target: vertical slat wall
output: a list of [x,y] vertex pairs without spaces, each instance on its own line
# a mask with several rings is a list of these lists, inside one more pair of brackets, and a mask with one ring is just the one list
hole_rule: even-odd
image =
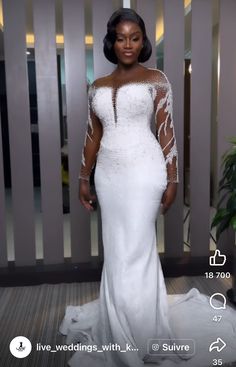
[[110,73],[114,70],[115,65],[108,61],[105,57],[103,51],[103,38],[105,37],[107,30],[107,23],[109,19],[113,12],[112,1],[108,0],[96,1],[98,0],[92,0],[92,19],[93,41],[93,51],[94,73],[94,79],[95,79]]
[[47,264],[61,263],[64,261],[63,230],[62,193],[61,162],[60,139],[59,107],[56,51],[55,14],[55,0],[33,0],[33,10],[35,42],[36,77],[37,89],[38,119],[39,137],[41,181],[41,200],[43,231],[43,241],[44,263]]
[[70,199],[71,242],[71,255],[74,262],[85,262],[90,260],[91,248],[90,223],[90,215],[79,202],[78,194],[79,184],[78,176],[81,163],[81,155],[84,143],[84,138],[87,127],[87,89],[86,80],[85,47],[84,1],[70,0],[63,0],[63,17],[64,39],[65,69],[66,91],[67,119],[68,143],[69,175]]
[[141,0],[137,0],[137,12],[143,19],[145,24],[146,30],[146,32],[150,41],[152,45],[152,54],[149,60],[143,64],[146,67],[155,68],[156,66],[156,46],[155,48],[156,42],[156,21],[157,17],[156,12],[156,0],[148,0],[148,7],[146,2]]
[[28,78],[27,73],[26,36],[25,1],[3,0],[4,38],[5,67],[6,75],[7,104],[8,114],[9,137],[12,185],[12,211],[14,230],[15,262],[16,266],[25,265],[35,265],[35,236],[34,213],[33,179],[32,164],[31,134],[30,127],[29,101]]
[[210,133],[211,121],[211,82],[212,60],[212,0],[192,0],[192,55],[191,59],[192,69],[191,75],[190,124],[190,234],[191,256],[208,256],[209,252],[210,196],[210,151],[211,137]]
[[[11,167],[14,241],[16,266],[36,264],[32,158],[26,49],[26,18],[25,0],[3,0],[4,44]],[[41,176],[41,201],[43,229],[44,264],[64,263],[61,161],[58,89],[55,33],[55,0],[33,0],[33,19],[35,39],[35,51]],[[210,154],[210,131],[212,36],[212,0],[192,0],[192,63],[191,86],[191,147],[190,154],[191,174],[190,178],[191,192],[191,224],[190,228],[191,252],[192,257],[209,256]],[[78,202],[78,178],[87,117],[86,69],[85,54],[84,0],[63,0],[63,19],[65,42],[65,66],[68,121],[68,143],[70,178],[70,204],[71,226],[72,261],[84,262],[90,260],[90,233],[89,216]],[[174,106],[175,128],[179,154],[179,167],[180,181],[176,202],[165,216],[165,253],[167,257],[182,256],[183,246],[183,110],[184,66],[183,62],[184,48],[184,9],[182,0],[170,1],[164,0],[164,71],[172,84]],[[222,155],[229,146],[227,138],[235,135],[236,96],[236,49],[232,47],[236,30],[236,4],[234,0],[220,0],[220,68],[218,130],[218,181],[221,175],[220,166]],[[111,73],[115,66],[105,59],[102,51],[107,21],[114,10],[110,0],[97,1],[92,0],[92,24],[94,40],[94,78]],[[6,229],[2,146],[0,146],[0,267],[7,266]],[[146,7],[141,0],[137,0],[137,10],[144,19],[150,39],[155,42],[155,1],[151,0]],[[234,231],[230,231],[223,235],[218,245],[225,253],[233,253]],[[154,58],[148,66],[155,67]],[[153,56],[156,48],[153,44]],[[101,225],[99,235],[101,240]],[[101,243],[99,249],[101,254]]]
[[6,229],[6,225],[5,206],[5,199],[4,180],[3,159],[2,137],[1,114],[1,110],[0,112],[0,267],[6,267],[7,265],[7,246]]
[[172,86],[173,96],[173,114],[178,153],[179,181],[177,195],[175,202],[165,216],[165,253],[166,257],[180,257],[183,253],[183,191],[183,151],[184,143],[183,139],[184,133],[184,5],[182,0],[176,0],[173,2],[166,0],[164,2],[164,70]]
[[[96,1],[98,0],[92,0],[92,20],[93,42],[93,55],[94,75],[94,79],[96,79],[112,72],[116,65],[108,61],[105,57],[103,50],[103,40],[107,32],[107,23],[114,10],[112,5],[112,1],[108,0]],[[99,259],[102,260],[103,258],[102,229],[101,210],[99,204],[98,206],[97,216],[98,222],[98,245]]]
[[[236,48],[234,48],[236,31],[236,4],[235,0],[227,0],[229,1],[220,0],[220,16],[219,39],[220,69],[219,94],[218,97],[218,137],[217,148],[218,170],[218,183],[222,174],[221,168],[222,156],[231,146],[227,139],[236,136],[236,99],[235,101],[236,93]],[[222,250],[223,253],[232,254],[235,241],[235,232],[230,228],[227,232],[223,232],[218,243],[218,248]]]

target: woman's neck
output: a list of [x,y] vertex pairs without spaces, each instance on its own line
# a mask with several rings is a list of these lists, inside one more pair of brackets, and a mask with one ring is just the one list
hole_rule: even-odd
[[143,65],[142,67],[137,61],[137,63],[129,65],[122,64],[118,64],[117,67],[114,72],[117,75],[124,76],[128,74],[131,74],[140,69],[143,69]]

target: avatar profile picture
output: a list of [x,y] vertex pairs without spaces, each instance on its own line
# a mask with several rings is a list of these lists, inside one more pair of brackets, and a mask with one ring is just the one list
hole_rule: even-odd
[[17,336],[11,340],[9,347],[11,354],[17,358],[24,358],[28,356],[31,352],[32,348],[32,345],[30,341],[27,337],[23,336]]

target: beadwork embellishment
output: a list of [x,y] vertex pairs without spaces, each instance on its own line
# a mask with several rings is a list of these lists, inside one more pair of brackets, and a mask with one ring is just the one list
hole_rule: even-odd
[[[85,135],[84,145],[81,162],[81,170],[80,174],[88,177],[92,170],[95,164],[88,163],[85,153],[85,148],[95,140],[92,114],[99,116],[103,129],[103,134],[102,141],[109,141],[109,145],[113,146],[116,150],[116,145],[123,146],[129,141],[131,145],[135,143],[137,138],[134,133],[138,128],[145,132],[147,128],[150,129],[151,115],[154,114],[155,118],[157,133],[157,139],[161,147],[165,160],[167,171],[168,182],[179,182],[178,171],[178,155],[173,120],[173,100],[171,84],[164,73],[156,70],[155,77],[153,80],[130,81],[115,86],[110,84],[95,86],[94,84],[89,88],[88,95],[88,112],[87,129]],[[116,100],[119,92],[118,106]],[[115,126],[116,133],[112,130]],[[139,143],[142,144],[142,139]]]

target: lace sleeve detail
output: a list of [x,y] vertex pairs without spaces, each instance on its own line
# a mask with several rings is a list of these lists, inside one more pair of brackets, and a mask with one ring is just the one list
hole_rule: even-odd
[[175,133],[173,119],[173,101],[172,88],[170,83],[168,79],[162,71],[158,76],[158,80],[156,84],[156,93],[154,105],[155,105],[155,118],[157,137],[159,143],[160,143],[165,159],[167,170],[167,182],[179,182],[178,167],[178,155],[176,143]]
[[97,152],[98,152],[102,135],[102,125],[95,113],[92,106],[93,95],[95,91],[95,87],[93,84],[89,87],[88,94],[88,112],[87,127],[85,135],[84,144],[82,152],[81,166],[80,170],[79,179],[83,179],[89,181],[90,176],[93,168],[95,164]]

